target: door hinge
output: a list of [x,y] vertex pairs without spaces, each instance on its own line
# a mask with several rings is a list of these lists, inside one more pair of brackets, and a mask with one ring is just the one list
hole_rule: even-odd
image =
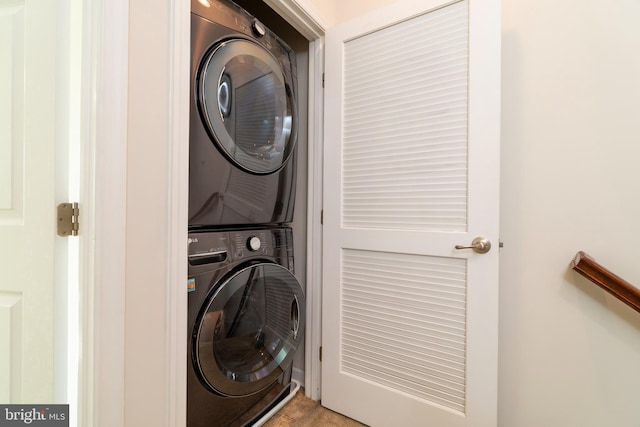
[[321,209],[320,220],[322,226],[323,224],[323,215],[324,211],[322,210]]
[[322,76],[322,86],[324,89],[325,85],[325,73],[323,73]]
[[79,207],[77,202],[69,203],[65,203],[59,204],[57,208],[57,234],[64,237],[73,236],[77,236],[79,229]]
[[319,349],[319,360],[321,363],[322,359],[322,346],[320,346]]

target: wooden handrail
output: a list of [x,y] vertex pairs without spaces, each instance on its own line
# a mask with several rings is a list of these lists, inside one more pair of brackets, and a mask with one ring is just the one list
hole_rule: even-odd
[[640,289],[631,284],[613,273],[598,263],[583,251],[579,251],[571,263],[571,267],[582,275],[610,293],[640,313]]

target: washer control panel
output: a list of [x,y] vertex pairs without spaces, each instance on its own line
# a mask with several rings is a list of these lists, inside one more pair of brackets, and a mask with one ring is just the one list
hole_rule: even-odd
[[268,239],[271,234],[271,230],[244,230],[240,231],[233,231],[229,233],[234,246],[234,259],[239,260],[243,258],[256,256],[257,255],[270,255],[272,251]]
[[242,262],[253,258],[274,257],[283,260],[293,257],[293,242],[291,228],[283,228],[236,230],[189,233],[188,247],[189,267],[202,271],[213,268],[217,268],[232,263]]

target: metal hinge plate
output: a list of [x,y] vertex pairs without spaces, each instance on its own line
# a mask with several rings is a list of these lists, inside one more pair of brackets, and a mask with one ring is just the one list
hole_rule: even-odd
[[63,203],[58,205],[57,210],[57,234],[64,237],[73,236],[77,236],[79,229],[79,207],[77,202],[72,203]]
[[319,360],[321,363],[322,359],[322,346],[320,346],[319,349]]

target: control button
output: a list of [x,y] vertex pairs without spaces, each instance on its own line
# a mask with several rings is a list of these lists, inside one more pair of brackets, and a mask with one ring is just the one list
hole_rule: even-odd
[[261,22],[260,22],[256,19],[255,18],[251,25],[254,35],[257,37],[261,37],[265,36],[266,32],[266,29]]
[[259,238],[255,236],[251,236],[247,241],[247,248],[252,251],[256,251],[260,249],[261,247],[261,242]]

